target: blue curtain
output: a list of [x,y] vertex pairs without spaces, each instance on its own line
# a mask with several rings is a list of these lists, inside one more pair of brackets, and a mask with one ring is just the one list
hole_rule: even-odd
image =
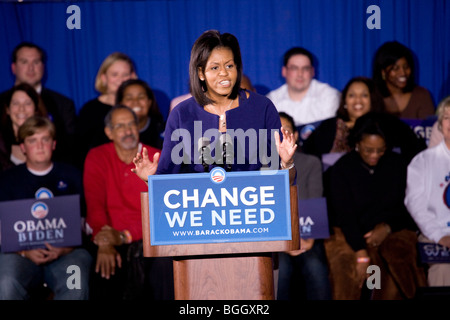
[[[86,101],[99,95],[94,88],[94,79],[99,66],[105,57],[113,51],[121,51],[130,55],[137,65],[138,76],[148,82],[155,92],[163,113],[167,117],[170,99],[187,92],[189,55],[192,44],[201,33],[209,28],[235,34],[240,41],[245,72],[262,94],[282,85],[281,64],[283,53],[292,46],[303,46],[313,52],[318,61],[317,78],[341,90],[351,77],[359,75],[371,76],[371,64],[375,50],[385,41],[398,40],[412,49],[417,59],[417,82],[431,91],[435,103],[450,93],[450,22],[450,2],[446,0],[229,0],[160,0],[138,1],[43,1],[25,2],[0,2],[0,91],[7,89],[14,83],[10,68],[12,50],[21,41],[32,41],[43,47],[47,53],[45,86],[58,91],[74,99],[78,111]],[[66,22],[72,13],[65,13],[69,5],[77,5],[80,9],[81,29],[67,29]],[[366,12],[370,5],[376,5],[380,10],[380,29],[369,29],[365,24],[372,14]]]

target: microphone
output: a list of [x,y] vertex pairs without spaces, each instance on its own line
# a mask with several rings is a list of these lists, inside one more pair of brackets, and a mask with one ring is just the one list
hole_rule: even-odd
[[230,135],[226,133],[221,135],[219,139],[222,146],[222,150],[223,163],[225,171],[231,171],[233,162],[234,162],[234,147],[232,139]]
[[211,156],[210,141],[209,139],[205,137],[201,137],[198,141],[198,151],[200,155],[199,158],[203,166],[204,170],[204,172],[208,172],[209,170],[209,164],[213,163],[211,162],[212,157]]

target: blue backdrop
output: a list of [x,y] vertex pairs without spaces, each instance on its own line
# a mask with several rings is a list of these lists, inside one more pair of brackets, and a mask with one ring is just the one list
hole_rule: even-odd
[[[317,78],[341,90],[350,78],[357,75],[371,76],[371,64],[374,52],[385,41],[398,40],[412,49],[417,59],[417,82],[431,91],[435,103],[450,93],[450,22],[450,0],[226,0],[159,0],[137,1],[33,1],[25,2],[0,2],[0,91],[12,86],[14,79],[10,70],[11,52],[18,43],[25,40],[35,42],[46,50],[48,57],[45,85],[74,99],[78,111],[86,101],[99,95],[94,88],[94,79],[99,66],[104,58],[113,51],[121,51],[130,55],[137,65],[138,76],[148,82],[155,91],[163,113],[167,117],[170,99],[188,91],[188,65],[191,46],[197,37],[206,29],[216,29],[236,35],[240,41],[245,73],[249,76],[259,92],[263,94],[282,85],[281,62],[284,52],[292,46],[303,46],[312,51],[318,60]],[[67,29],[66,22],[73,14],[66,12],[68,7],[74,4],[80,8],[80,29]],[[366,10],[371,4],[380,8],[380,29],[369,29],[366,23],[373,13]]]

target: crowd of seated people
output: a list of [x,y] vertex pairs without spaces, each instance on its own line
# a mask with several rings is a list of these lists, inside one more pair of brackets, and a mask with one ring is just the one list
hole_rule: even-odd
[[[356,75],[348,81],[341,91],[315,79],[315,57],[305,48],[295,47],[286,51],[281,69],[286,84],[266,94],[280,114],[282,121],[295,136],[299,147],[295,162],[300,185],[304,184],[303,160],[322,170],[315,175],[320,180],[320,188],[311,197],[325,197],[327,201],[330,238],[313,241],[301,240],[305,248],[293,253],[281,253],[278,295],[280,299],[390,300],[415,298],[418,288],[445,284],[449,282],[427,281],[436,269],[420,262],[417,243],[423,240],[448,247],[449,226],[436,237],[430,223],[424,221],[423,216],[441,215],[424,203],[432,197],[427,190],[426,166],[439,163],[443,168],[432,167],[437,173],[431,178],[448,176],[450,171],[449,152],[448,98],[443,103],[433,129],[433,137],[429,144],[413,130],[405,120],[422,120],[436,117],[435,106],[428,90],[415,82],[415,64],[411,50],[397,41],[383,43],[373,55],[372,77]],[[148,187],[131,172],[134,156],[144,148],[152,158],[163,149],[165,121],[150,85],[138,77],[134,61],[126,53],[114,52],[107,56],[99,67],[94,86],[100,95],[85,102],[77,113],[72,99],[45,87],[42,82],[47,57],[44,50],[35,44],[24,41],[13,50],[11,69],[16,81],[0,95],[0,186],[6,190],[12,173],[28,169],[35,177],[41,174],[29,166],[34,160],[24,139],[36,133],[19,133],[21,126],[32,120],[47,119],[53,124],[51,158],[46,159],[44,178],[63,163],[69,167],[75,181],[83,181],[72,193],[80,193],[83,242],[79,248],[69,248],[63,252],[57,251],[50,262],[39,262],[34,250],[2,254],[0,258],[6,261],[7,255],[20,255],[13,262],[21,268],[49,264],[64,257],[76,258],[78,253],[89,272],[90,290],[79,295],[66,295],[53,286],[55,299],[141,299],[170,300],[174,298],[171,259],[151,259],[142,257],[142,232],[139,194]],[[296,272],[307,278],[306,267],[315,263],[323,268],[313,274],[317,279],[305,283],[300,294],[290,282]],[[372,265],[379,266],[381,273],[381,288],[367,289],[368,267]],[[41,286],[43,281],[34,283],[31,279],[21,294],[2,293],[2,299],[30,299],[32,285]],[[242,87],[258,95],[249,78],[244,77]],[[447,178],[441,181],[445,190],[450,189]],[[325,285],[320,295],[313,285]],[[192,96],[186,93],[177,103]],[[51,246],[44,249],[52,253],[56,250]],[[448,190],[443,198],[450,202]],[[450,205],[442,207],[448,213]]]

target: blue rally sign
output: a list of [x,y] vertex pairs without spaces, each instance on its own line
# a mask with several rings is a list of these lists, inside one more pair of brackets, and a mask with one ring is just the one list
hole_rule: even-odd
[[49,243],[53,246],[60,247],[76,246],[81,245],[81,240],[80,196],[76,194],[49,198],[29,199],[23,199],[0,202],[1,240],[1,252],[14,252],[22,250],[28,250],[40,248],[45,248],[45,243]]
[[151,239],[151,245],[165,245],[207,243],[291,240],[291,224],[289,182],[288,171],[284,170],[275,171],[271,170],[236,172],[226,172],[221,167],[216,167],[209,173],[157,175],[148,177],[149,191],[149,215]]

